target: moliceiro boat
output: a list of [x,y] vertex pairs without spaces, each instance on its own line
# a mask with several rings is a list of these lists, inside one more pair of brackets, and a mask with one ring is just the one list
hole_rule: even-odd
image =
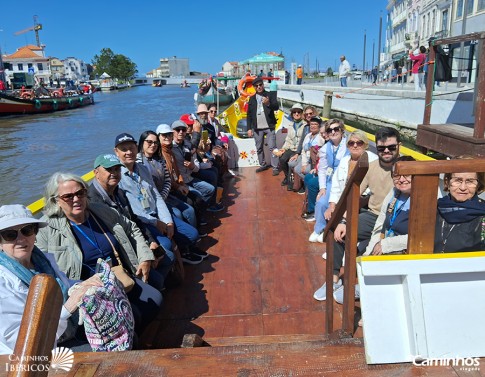
[[14,115],[33,114],[51,112],[72,109],[82,107],[87,105],[94,104],[94,98],[92,94],[85,94],[73,96],[62,96],[42,98],[21,98],[5,94],[0,92],[0,115]]

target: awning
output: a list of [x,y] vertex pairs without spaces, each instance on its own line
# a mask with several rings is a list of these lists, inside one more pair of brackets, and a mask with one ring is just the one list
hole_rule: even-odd
[[240,62],[239,61],[239,65],[250,64],[261,64],[274,63],[283,62],[284,58],[277,56],[264,53],[263,53],[256,55],[249,59],[244,60]]

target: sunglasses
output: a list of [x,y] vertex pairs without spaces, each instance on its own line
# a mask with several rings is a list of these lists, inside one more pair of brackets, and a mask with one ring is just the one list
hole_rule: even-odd
[[166,139],[173,137],[173,133],[160,133],[159,135],[164,138],[168,138]]
[[1,231],[0,230],[0,235],[4,241],[10,242],[15,241],[18,237],[19,231],[24,237],[28,237],[37,234],[38,229],[38,225],[36,224],[29,224],[25,226],[18,230],[14,229],[9,229]]
[[353,147],[357,146],[360,147],[364,145],[364,142],[360,140],[358,141],[349,141],[347,144],[348,147]]
[[264,87],[264,84],[256,84],[255,87]]
[[159,142],[157,141],[149,140],[145,140],[146,143],[150,146],[154,145],[158,146],[159,144]]
[[313,112],[308,112],[304,114],[306,115],[304,116],[313,116]]
[[178,133],[182,132],[186,132],[186,129],[184,128],[177,128],[173,130]]
[[332,128],[329,127],[326,131],[327,133],[331,133],[335,132],[335,133],[340,131],[340,127],[336,127]]
[[84,188],[72,193],[64,194],[57,197],[65,202],[72,202],[74,199],[74,197],[78,197],[78,200],[87,196],[87,189],[84,189]]
[[302,114],[302,111],[292,111],[292,114]]
[[382,146],[376,146],[376,150],[379,152],[383,152],[387,149],[392,152],[397,150],[398,146],[398,144],[390,144],[392,145]]
[[214,110],[210,110],[209,113],[215,113],[218,111]]

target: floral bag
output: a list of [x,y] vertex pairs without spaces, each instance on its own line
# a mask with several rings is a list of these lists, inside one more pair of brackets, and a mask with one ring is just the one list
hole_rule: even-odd
[[108,263],[101,259],[98,259],[98,263],[100,278],[104,285],[103,287],[92,287],[86,292],[79,307],[80,318],[83,322],[87,339],[91,347],[94,352],[119,351],[129,350],[132,348],[134,335],[134,320],[131,306],[121,283],[117,280]]

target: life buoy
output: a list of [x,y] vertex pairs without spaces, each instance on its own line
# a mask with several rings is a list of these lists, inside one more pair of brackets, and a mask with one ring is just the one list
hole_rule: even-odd
[[36,98],[34,105],[36,109],[40,109],[42,105],[40,101],[37,99]]
[[58,108],[58,104],[57,100],[53,100],[52,102],[52,106],[54,110],[57,110]]
[[253,88],[252,83],[256,77],[248,75],[242,77],[238,84],[238,90],[241,96],[246,97],[250,97],[254,95],[256,91],[251,92],[247,92],[249,88]]

